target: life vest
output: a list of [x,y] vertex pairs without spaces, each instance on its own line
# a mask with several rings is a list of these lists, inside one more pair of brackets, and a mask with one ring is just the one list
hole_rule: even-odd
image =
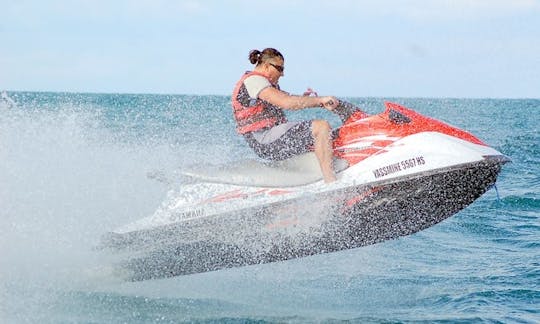
[[250,97],[244,85],[244,80],[249,77],[255,75],[259,75],[268,78],[260,73],[251,71],[253,72],[246,72],[238,82],[235,87],[232,96],[232,102],[233,112],[237,125],[237,133],[244,134],[272,127],[280,124],[286,122],[286,118],[284,112],[280,109],[260,99],[254,99]]

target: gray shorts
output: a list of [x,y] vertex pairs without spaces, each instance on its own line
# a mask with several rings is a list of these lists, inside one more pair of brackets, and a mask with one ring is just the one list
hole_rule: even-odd
[[313,151],[314,143],[314,139],[312,133],[312,121],[303,121],[301,122],[289,122],[275,126],[267,130],[257,132],[245,133],[244,137],[249,145],[259,157],[270,160],[283,160],[293,156]]

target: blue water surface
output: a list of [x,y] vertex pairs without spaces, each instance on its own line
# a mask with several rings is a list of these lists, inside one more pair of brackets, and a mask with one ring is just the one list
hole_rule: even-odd
[[[471,132],[512,159],[512,163],[505,165],[497,183],[498,193],[492,189],[470,206],[444,222],[411,236],[361,248],[288,261],[144,282],[123,282],[110,274],[106,257],[94,249],[101,235],[116,227],[151,214],[165,198],[167,186],[146,176],[155,169],[171,177],[182,167],[202,163],[217,164],[253,155],[241,138],[235,134],[228,96],[207,96],[11,92],[10,96],[17,105],[0,104],[0,323],[173,323],[184,322],[267,323],[356,322],[360,323],[455,322],[535,323],[540,321],[540,99],[514,99],[346,98],[373,114],[382,111],[384,100],[391,100]],[[336,127],[340,120],[326,111],[315,109],[289,114],[289,119],[326,118]]]

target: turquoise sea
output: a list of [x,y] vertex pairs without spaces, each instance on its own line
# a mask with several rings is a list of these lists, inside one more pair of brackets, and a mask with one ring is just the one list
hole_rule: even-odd
[[[463,211],[441,223],[414,235],[366,247],[294,260],[145,282],[123,282],[110,274],[108,256],[95,249],[101,235],[111,229],[151,214],[165,198],[168,186],[146,176],[150,172],[159,171],[171,177],[185,166],[201,163],[217,164],[254,155],[235,133],[230,111],[230,96],[213,96],[8,92],[14,103],[0,102],[0,323],[314,323],[478,323],[539,323],[540,316],[540,99],[346,98],[373,114],[383,110],[383,100],[395,101],[430,116],[468,130],[511,158],[513,162],[504,166],[496,187]],[[328,118],[335,127],[340,120],[327,111],[315,110],[289,113],[289,119]]]

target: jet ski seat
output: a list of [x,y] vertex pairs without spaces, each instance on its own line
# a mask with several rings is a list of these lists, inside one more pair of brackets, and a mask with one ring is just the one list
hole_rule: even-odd
[[[182,174],[194,179],[212,182],[240,185],[267,187],[290,187],[304,185],[316,182],[322,179],[322,175],[317,158],[313,152],[310,152],[281,161],[263,161],[251,159],[247,159],[224,165],[218,166],[198,166],[187,170],[183,170]],[[340,159],[334,159],[334,169],[336,173],[343,171],[348,167],[348,163],[344,160]]]

